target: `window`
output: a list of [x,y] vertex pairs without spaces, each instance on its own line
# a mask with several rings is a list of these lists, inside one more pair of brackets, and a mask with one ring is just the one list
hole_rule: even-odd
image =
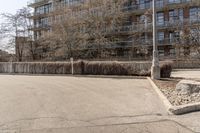
[[142,9],[147,9],[151,7],[151,2],[152,4],[151,0],[139,0],[139,8]]
[[158,49],[159,55],[160,56],[164,56],[164,52],[165,52],[163,47],[162,47]]
[[158,32],[157,37],[158,35],[158,42],[159,44],[163,44],[164,40],[164,32]]
[[190,14],[189,12],[190,17],[188,18],[190,18],[190,22],[195,22],[199,20],[200,18],[200,8],[198,7],[192,7],[194,8],[190,8]]
[[131,10],[137,8],[137,7],[135,6],[139,4],[137,2],[139,1],[134,2],[130,0],[130,1],[125,2],[124,5],[125,8],[124,8],[127,12],[127,10]]
[[170,56],[174,56],[176,52],[174,48],[171,48],[170,51]]
[[168,0],[168,3],[171,4],[176,3],[180,3],[182,1],[180,0]]
[[36,27],[44,27],[48,26],[48,18],[43,18],[39,20],[36,22]]
[[164,25],[164,13],[162,12],[158,13],[157,14],[157,25],[161,26]]
[[163,0],[157,0],[156,3],[156,7],[160,8],[164,6],[162,5],[164,5]]
[[170,10],[169,13],[169,21],[172,22],[176,21],[177,20],[183,21],[183,9],[177,9],[175,10]]
[[53,5],[50,4],[48,4],[44,6],[44,13],[49,13],[51,10],[51,6]]
[[172,43],[176,42],[180,42],[180,32],[178,31],[176,32],[170,32],[169,35],[169,42]]
[[35,13],[38,14],[42,14],[49,13],[50,12],[52,8],[52,4],[50,4],[52,3],[48,4],[38,7],[35,8]]
[[145,0],[140,0],[140,1],[139,5],[140,9],[145,9]]
[[75,4],[81,2],[81,0],[68,0],[69,2],[69,4]]

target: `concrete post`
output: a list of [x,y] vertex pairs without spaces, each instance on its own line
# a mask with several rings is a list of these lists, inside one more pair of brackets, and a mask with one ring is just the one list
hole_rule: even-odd
[[12,60],[9,64],[9,73],[12,74],[13,72],[13,62]]
[[73,58],[70,58],[71,64],[72,75],[74,75],[74,62]]
[[154,79],[160,79],[160,74],[159,59],[158,53],[157,42],[157,36],[156,31],[157,33],[156,26],[156,3],[155,1],[157,0],[153,0],[152,2],[153,4],[152,8],[153,6],[153,15],[152,13],[153,19],[152,18],[153,22],[153,57],[151,71],[151,78]]

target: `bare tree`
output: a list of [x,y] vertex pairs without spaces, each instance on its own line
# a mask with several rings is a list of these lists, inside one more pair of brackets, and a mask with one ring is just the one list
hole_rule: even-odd
[[18,61],[22,61],[23,55],[25,49],[25,45],[26,46],[30,45],[28,44],[29,38],[31,34],[28,30],[29,25],[30,27],[31,22],[28,18],[30,15],[30,9],[28,8],[21,8],[23,9],[19,9],[15,14],[6,13],[2,13],[1,16],[3,20],[2,24],[1,22],[0,36],[6,38],[8,38],[8,43],[4,46],[5,48],[6,49],[10,51],[15,52]]
[[[67,6],[63,7],[62,12],[60,10],[56,10],[52,13],[50,17],[52,21],[51,23],[52,33],[46,33],[43,38],[41,42],[43,44],[45,39],[48,45],[56,45],[61,48],[65,50],[64,52],[66,58],[73,57],[82,57],[89,54],[85,51],[94,52],[97,57],[100,57],[104,51],[106,47],[109,47],[113,40],[120,40],[119,36],[109,36],[115,32],[116,27],[121,26],[124,17],[124,13],[122,10],[122,1],[106,0],[98,0],[96,1],[87,1],[83,3],[78,6]],[[48,40],[51,39],[51,42]],[[60,16],[59,18],[58,20],[58,16]]]
[[183,22],[178,22],[176,25],[176,32],[179,32],[179,36],[174,38],[173,42],[177,50],[177,58],[180,58],[181,56],[181,51],[183,52],[184,58],[188,57],[193,58],[200,58],[200,24],[197,20],[196,22],[186,21],[188,22],[184,22],[185,24],[183,25]]
[[[115,37],[115,31],[116,33],[118,27],[122,27],[123,20],[125,19],[124,13],[122,10],[122,1],[104,0],[96,0],[98,1],[94,1],[88,4],[89,6],[90,7],[94,7],[90,9],[89,10],[84,20],[85,24],[85,28],[88,30],[85,33],[87,34],[89,38],[86,42],[88,43],[86,44],[91,44],[94,49],[94,50],[98,50],[96,52],[98,58],[102,57],[100,56],[106,53],[103,52],[106,52],[105,49],[113,45],[110,45],[117,41],[120,42],[120,37],[116,35]],[[112,36],[109,35],[113,34],[112,35]]]
[[196,58],[200,59],[200,24],[196,25],[198,26],[195,26],[191,29],[189,37],[190,41],[190,46],[193,47],[194,53],[196,55],[193,55],[197,57]]

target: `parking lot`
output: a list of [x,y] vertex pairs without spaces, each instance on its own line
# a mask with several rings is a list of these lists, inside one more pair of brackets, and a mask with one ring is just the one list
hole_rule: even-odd
[[[107,133],[129,133],[134,131],[134,133],[144,132],[161,133],[175,133],[179,131],[182,133],[190,133],[192,128],[184,127],[180,122],[187,124],[190,119],[189,116],[179,121],[178,117],[173,117],[168,115],[164,106],[152,88],[148,80],[144,79],[122,78],[104,78],[57,76],[28,76],[6,75],[0,75],[0,131],[3,133],[8,133],[12,132],[19,133],[27,132],[48,133],[53,132],[57,133],[64,132],[70,132],[75,133],[79,132],[84,133],[93,132],[98,133],[102,132]],[[199,120],[197,114],[192,122],[194,122]],[[192,125],[197,124],[199,123],[197,122]]]

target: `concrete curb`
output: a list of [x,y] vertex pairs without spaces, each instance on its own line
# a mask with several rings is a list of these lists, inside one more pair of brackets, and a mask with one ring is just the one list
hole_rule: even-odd
[[54,76],[69,77],[73,77],[88,78],[106,78],[121,79],[146,79],[146,77],[142,76],[131,76],[115,75],[83,75],[73,74],[75,75],[69,74],[36,74],[20,73],[0,73],[0,75],[10,75],[25,76]]
[[152,78],[147,77],[147,78],[151,84],[153,88],[156,92],[164,104],[169,114],[179,115],[188,113],[198,111],[200,111],[200,102],[196,103],[194,103],[183,105],[177,106],[173,106],[166,97],[156,85],[151,79]]
[[176,106],[172,106],[170,109],[169,107],[169,111],[176,115],[179,115],[193,112],[200,111],[200,102],[196,103],[193,103],[184,105]]
[[172,105],[169,101],[160,90],[151,79],[152,78],[148,77],[147,78],[151,84],[153,88],[156,92],[164,104],[169,114],[172,114],[172,112],[170,112],[170,107],[171,109]]

